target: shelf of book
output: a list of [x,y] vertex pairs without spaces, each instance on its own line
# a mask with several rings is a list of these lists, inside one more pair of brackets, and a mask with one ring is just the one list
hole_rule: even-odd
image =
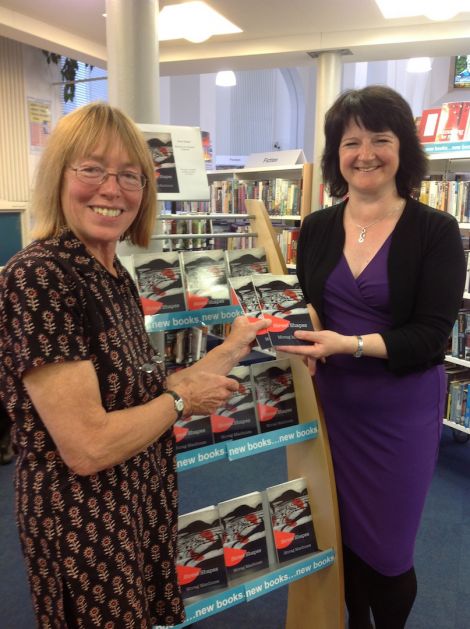
[[454,430],[457,430],[463,432],[467,434],[470,434],[470,428],[463,426],[452,421],[446,420],[448,419],[444,419],[443,422],[444,425]]
[[446,355],[445,358],[446,361],[466,367],[470,368],[470,361],[465,360],[451,355]]
[[[210,596],[202,598],[185,606],[186,616],[186,622],[174,626],[174,629],[182,628],[209,617],[242,603],[249,602],[280,588],[306,578],[335,565],[336,555],[334,549],[331,548],[318,552],[299,561],[293,562],[275,570],[267,571],[256,578],[244,582],[238,585],[230,587]],[[163,626],[157,626],[153,629],[168,629]]]
[[[295,629],[302,626],[317,626],[323,629],[342,629],[344,625],[344,590],[342,576],[342,550],[334,475],[325,424],[308,370],[300,358],[290,358],[298,418],[299,423],[287,429],[266,432],[247,438],[221,442],[213,446],[178,453],[177,462],[180,471],[197,467],[216,460],[225,459],[229,465],[232,460],[274,448],[286,447],[288,479],[305,479],[307,492],[312,499],[312,516],[319,547],[328,550],[304,559],[291,570],[286,566],[269,573],[268,583],[273,583],[266,591],[280,585],[289,585],[286,629]],[[193,310],[146,316],[146,327],[149,333],[165,330],[229,323],[241,310],[236,306],[219,306]],[[262,200],[246,199],[246,207],[250,230],[257,234],[258,244],[264,246],[270,274],[283,275],[288,272],[274,229]],[[263,594],[266,575],[245,583],[240,590],[225,590],[213,601],[206,599],[202,604],[206,611],[200,611],[198,616],[193,616],[193,609],[190,605],[187,624],[228,607]],[[329,568],[318,573],[314,568],[325,567]],[[287,357],[277,353],[277,359]],[[211,604],[214,611],[209,612]]]

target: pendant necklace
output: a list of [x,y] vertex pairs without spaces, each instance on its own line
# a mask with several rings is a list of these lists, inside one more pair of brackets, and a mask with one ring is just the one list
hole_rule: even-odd
[[357,224],[354,225],[361,230],[357,242],[362,244],[365,240],[367,234],[367,230],[387,217],[396,212],[402,209],[402,203],[400,206],[386,213],[381,217],[377,219],[368,225],[364,226]]

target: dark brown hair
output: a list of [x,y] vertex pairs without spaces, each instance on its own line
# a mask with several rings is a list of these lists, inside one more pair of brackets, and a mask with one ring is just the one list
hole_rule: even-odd
[[400,197],[407,197],[419,186],[427,171],[427,158],[419,140],[413,115],[410,107],[404,98],[394,90],[385,86],[373,85],[357,90],[348,90],[341,94],[326,113],[324,129],[325,135],[325,145],[321,164],[324,182],[332,196],[342,197],[347,193],[348,185],[341,174],[339,166],[339,146],[346,127],[352,121],[370,131],[377,132],[390,130],[399,138],[399,168],[396,175],[396,185]]

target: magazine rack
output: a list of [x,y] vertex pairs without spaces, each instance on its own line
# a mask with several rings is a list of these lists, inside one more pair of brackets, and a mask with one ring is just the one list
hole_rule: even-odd
[[[318,627],[322,629],[338,629],[344,627],[344,604],[342,568],[342,551],[335,483],[328,439],[322,411],[318,403],[315,390],[307,368],[299,358],[291,359],[300,423],[308,421],[315,417],[318,421],[319,438],[287,446],[288,478],[305,477],[312,501],[314,525],[320,548],[333,547],[336,553],[336,562],[326,570],[322,570],[293,583],[289,587],[287,620],[286,625],[287,629],[297,629],[301,627]],[[246,200],[252,231],[257,232],[258,239],[265,247],[270,271],[274,274],[286,273],[286,267],[270,220],[263,202],[258,200]]]

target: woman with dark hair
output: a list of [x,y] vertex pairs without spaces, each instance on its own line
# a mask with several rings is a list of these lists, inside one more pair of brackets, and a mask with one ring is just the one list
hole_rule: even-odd
[[311,214],[303,222],[299,239],[297,272],[315,324],[315,332],[296,332],[306,345],[281,349],[303,355],[315,378],[328,429],[337,487],[343,543],[345,587],[350,629],[369,629],[371,610],[376,629],[403,629],[416,595],[416,579],[413,563],[414,544],[439,445],[446,392],[444,352],[462,298],[465,276],[465,262],[458,225],[454,217],[419,203],[410,196],[426,172],[426,158],[419,143],[411,109],[400,95],[385,86],[372,86],[342,93],[325,116],[325,148],[322,161],[324,181],[332,195],[345,197],[341,203]]

